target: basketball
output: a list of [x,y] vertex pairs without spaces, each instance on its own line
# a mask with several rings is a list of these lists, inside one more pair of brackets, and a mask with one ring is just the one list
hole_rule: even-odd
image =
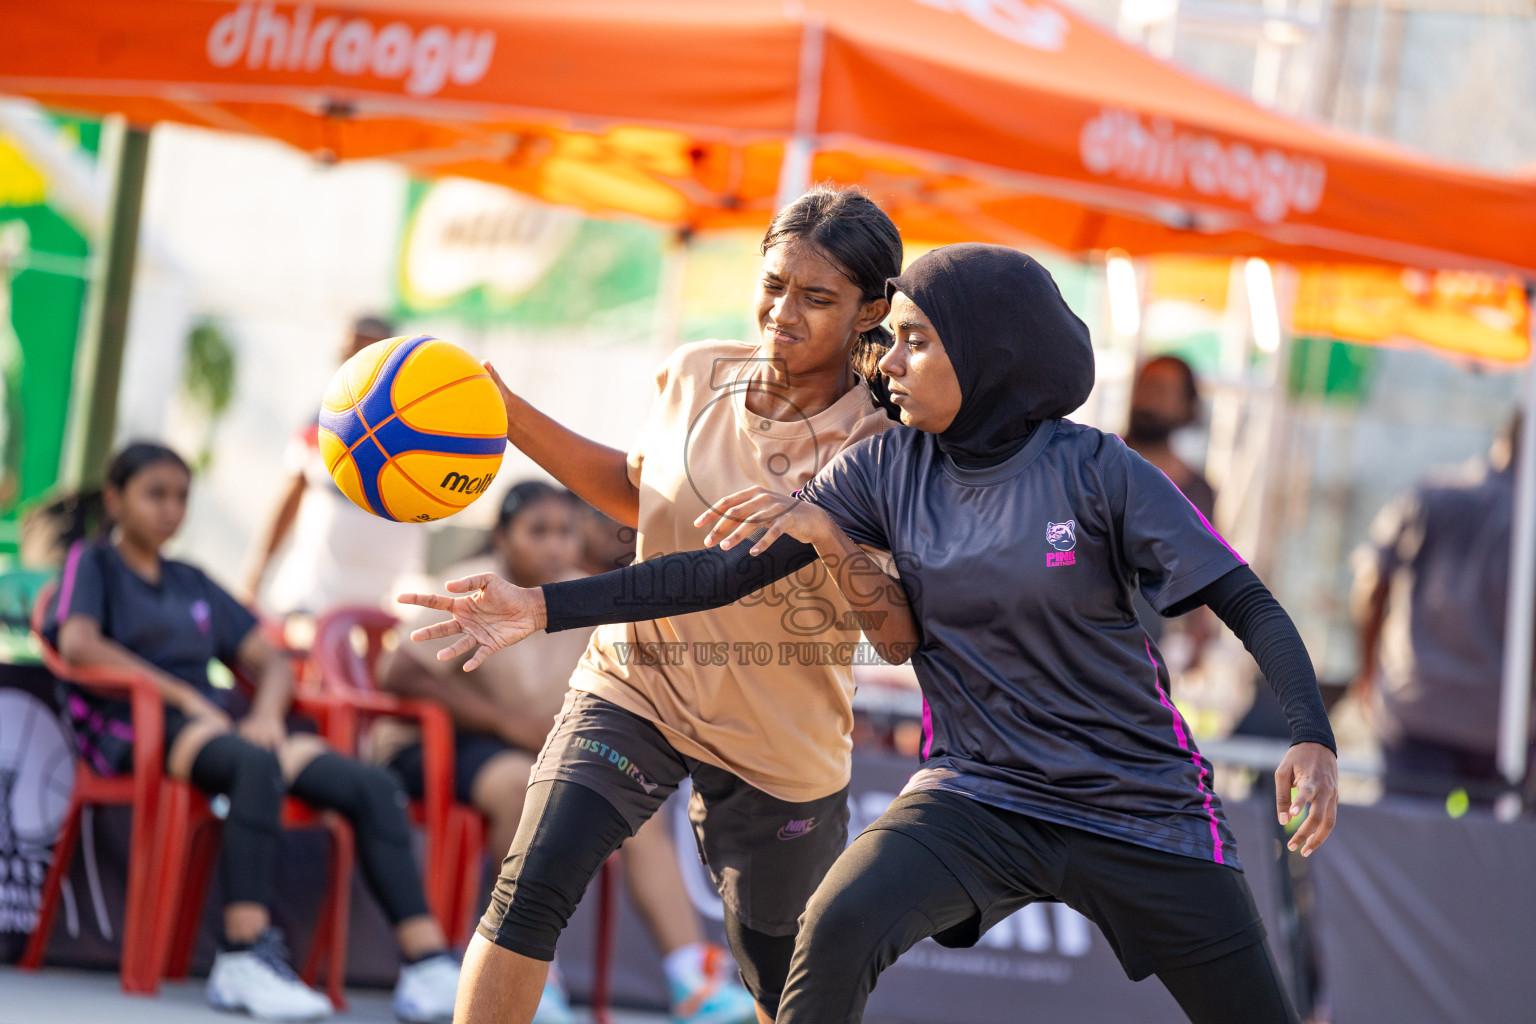
[[489,487],[501,464],[506,444],[507,420],[503,401],[493,381],[475,358],[457,346],[428,335],[385,339],[365,347],[340,367],[325,392],[319,419],[319,446],[327,468],[340,490],[359,507],[380,517],[401,522],[427,522],[451,516],[471,503]]

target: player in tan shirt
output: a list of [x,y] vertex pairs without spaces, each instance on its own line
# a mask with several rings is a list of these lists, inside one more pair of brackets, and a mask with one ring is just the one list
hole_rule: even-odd
[[[456,1020],[530,1021],[559,932],[597,867],[613,848],[642,824],[680,782],[691,777],[690,815],[700,850],[723,898],[727,938],[762,1019],[772,1019],[786,977],[799,913],[846,842],[853,660],[861,625],[821,561],[759,594],[715,611],[598,629],[572,680],[564,709],[535,766],[524,814],[488,910],[467,953]],[[901,241],[892,222],[860,191],[817,187],[780,211],[764,240],[755,340],[702,342],[681,347],[659,369],[652,416],[628,454],[581,438],[507,391],[510,441],[591,504],[638,531],[638,557],[703,548],[703,533],[693,522],[714,501],[752,485],[793,492],[843,448],[894,425],[873,366],[886,347],[884,281],[901,270]],[[450,647],[472,670],[491,652],[465,637]],[[406,602],[453,610],[451,599],[407,594]],[[441,638],[457,631],[451,623],[416,633]]]
[[[382,673],[382,687],[403,695],[436,700],[447,707],[455,723],[455,786],[457,799],[482,811],[490,822],[489,846],[498,858],[512,845],[536,752],[542,747],[560,709],[571,674],[587,646],[590,631],[574,630],[535,635],[480,671],[466,675],[454,664],[434,657],[445,644],[401,644]],[[689,1021],[692,1007],[713,1006],[713,1020],[753,1021],[752,997],[736,983],[711,976],[709,965],[725,962],[721,951],[705,942],[702,926],[687,896],[676,851],[664,817],[649,820],[623,846],[622,866],[626,888],[658,948],[671,992],[674,1019]],[[529,588],[583,574],[589,563],[607,563],[586,571],[605,571],[620,563],[620,546],[633,558],[633,530],[626,545],[616,534],[621,530],[564,490],[532,479],[512,486],[503,498],[491,539],[491,551],[449,569],[454,576],[493,572]],[[397,773],[408,792],[420,799],[424,782],[419,729],[398,720],[382,719],[370,734],[371,755]],[[534,1020],[540,1024],[560,1024],[574,1019],[558,972],[552,971]],[[403,633],[430,622],[419,615],[402,620]]]

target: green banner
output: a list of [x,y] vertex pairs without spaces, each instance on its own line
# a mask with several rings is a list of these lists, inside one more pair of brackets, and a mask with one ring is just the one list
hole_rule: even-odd
[[[0,418],[0,556],[15,555],[18,518],[32,502],[48,493],[58,478],[71,389],[74,356],[89,273],[90,244],[84,229],[52,203],[49,173],[23,147],[21,141],[0,131],[0,375],[3,379],[3,414]],[[50,121],[57,151],[94,164],[99,141],[99,123],[60,118]]]
[[665,235],[660,229],[638,223],[597,220],[544,204],[492,184],[449,178],[415,182],[410,186],[399,261],[395,315],[401,318],[449,317],[473,326],[511,326],[534,330],[593,330],[613,335],[644,336],[653,326]]

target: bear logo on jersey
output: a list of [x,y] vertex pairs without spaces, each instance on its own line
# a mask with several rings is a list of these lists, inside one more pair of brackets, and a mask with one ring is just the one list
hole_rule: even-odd
[[1075,564],[1075,519],[1059,523],[1048,522],[1046,538],[1048,543],[1054,550],[1047,552],[1047,567],[1070,565]]
[[1047,523],[1047,542],[1058,551],[1071,551],[1075,546],[1075,520],[1070,520],[1060,523]]

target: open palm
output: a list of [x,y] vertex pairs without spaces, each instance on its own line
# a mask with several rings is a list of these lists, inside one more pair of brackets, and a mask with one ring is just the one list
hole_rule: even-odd
[[462,668],[466,671],[474,670],[495,651],[513,645],[544,625],[542,594],[538,589],[520,588],[494,574],[483,573],[447,582],[446,589],[451,593],[465,596],[410,593],[398,595],[398,602],[448,612],[450,619],[415,630],[410,637],[415,642],[458,636],[456,641],[438,652],[437,659],[446,661],[473,652]]

